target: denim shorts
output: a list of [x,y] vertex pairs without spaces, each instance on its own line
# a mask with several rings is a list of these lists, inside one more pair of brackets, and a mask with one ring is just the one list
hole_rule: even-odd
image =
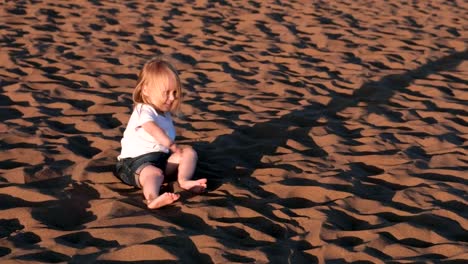
[[132,158],[128,158],[120,159],[117,163],[115,172],[117,177],[123,182],[129,185],[136,187],[141,188],[139,181],[139,174],[144,167],[148,165],[152,165],[160,169],[164,172],[166,168],[168,158],[170,154],[162,152],[151,152],[143,155]]

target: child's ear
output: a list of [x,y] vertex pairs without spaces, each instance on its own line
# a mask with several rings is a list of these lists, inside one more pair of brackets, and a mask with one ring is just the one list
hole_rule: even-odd
[[147,97],[149,96],[149,94],[148,90],[147,85],[143,85],[142,88],[142,94]]

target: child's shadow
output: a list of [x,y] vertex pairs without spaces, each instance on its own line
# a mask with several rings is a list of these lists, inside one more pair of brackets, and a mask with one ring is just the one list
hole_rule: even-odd
[[[398,92],[407,92],[407,88],[414,80],[424,78],[431,74],[456,68],[462,62],[467,59],[468,52],[463,51],[429,62],[413,70],[407,71],[401,74],[388,75],[379,80],[365,83],[351,95],[340,95],[330,90],[332,100],[325,106],[318,103],[305,106],[301,109],[266,122],[257,123],[252,126],[239,126],[228,120],[223,120],[224,124],[228,123],[230,128],[235,131],[230,134],[219,136],[212,142],[196,142],[192,144],[199,154],[199,162],[195,177],[208,178],[208,191],[217,190],[224,182],[233,182],[232,178],[238,176],[247,176],[252,175],[253,171],[260,168],[273,165],[262,162],[262,157],[274,155],[278,147],[288,148],[287,141],[291,139],[297,141],[308,149],[300,152],[301,154],[312,157],[324,157],[328,154],[318,146],[308,134],[311,127],[317,126],[319,117],[324,116],[328,119],[339,120],[338,113],[348,107],[354,107],[363,101],[371,105],[387,105],[394,94]],[[331,134],[345,135],[352,132],[339,122],[327,126]],[[207,106],[203,104],[197,106],[203,111],[207,110]],[[367,107],[366,111],[370,113],[375,111],[375,107]],[[294,170],[294,166],[281,165],[288,170]],[[223,116],[222,110],[218,115]]]

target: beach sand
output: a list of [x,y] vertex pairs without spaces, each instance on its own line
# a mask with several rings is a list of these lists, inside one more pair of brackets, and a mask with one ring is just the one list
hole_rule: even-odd
[[[425,263],[441,262],[461,263],[468,258],[468,160],[467,156],[468,116],[467,5],[465,1],[316,1],[48,1],[4,1],[0,6],[0,262],[149,263],[160,261],[183,263]],[[196,196],[182,191],[176,183],[164,187],[181,194],[181,200],[172,205],[156,211],[146,209],[141,191],[123,184],[113,174],[122,134],[132,108],[131,93],[143,63],[159,53],[168,55],[179,70],[185,91],[181,114],[175,118],[180,143],[194,146],[200,156],[196,177],[209,179],[208,193]]]

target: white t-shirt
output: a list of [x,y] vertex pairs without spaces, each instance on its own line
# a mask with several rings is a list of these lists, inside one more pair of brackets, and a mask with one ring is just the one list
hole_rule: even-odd
[[170,139],[174,141],[176,134],[172,119],[170,113],[160,114],[151,106],[146,104],[137,104],[133,111],[123,135],[121,142],[122,149],[118,159],[131,157],[135,157],[152,152],[163,152],[168,153],[169,149],[159,143],[148,133],[143,129],[142,125],[149,121],[153,121],[162,129],[163,129]]

